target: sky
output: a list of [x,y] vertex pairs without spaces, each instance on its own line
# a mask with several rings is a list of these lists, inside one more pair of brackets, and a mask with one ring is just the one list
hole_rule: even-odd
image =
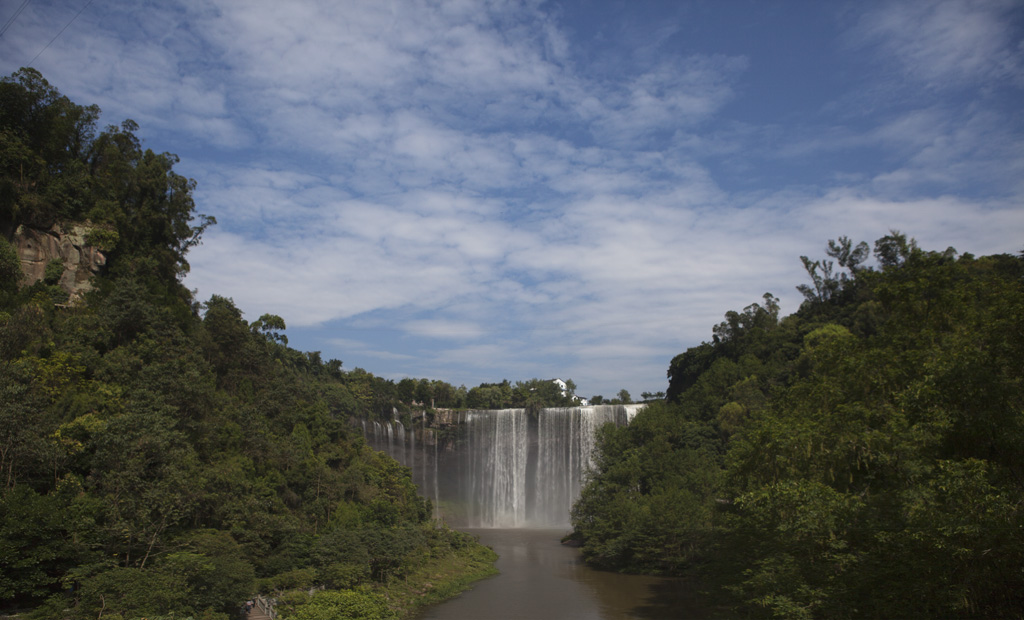
[[267,312],[284,318],[290,345],[392,379],[429,377],[468,387],[504,379],[571,378],[582,396],[665,391],[670,359],[707,339],[723,315],[775,294],[785,315],[797,311],[802,298],[795,286],[808,281],[799,257],[823,258],[827,240],[844,236],[872,243],[895,228],[925,248],[981,255],[1024,251],[1024,2],[1017,0],[843,2],[734,0],[507,2],[503,1],[271,0],[1,0],[0,75],[31,65],[74,102],[102,107],[101,126],[135,119],[144,146],[181,157],[174,171],[196,180],[196,211],[218,219],[190,254],[186,284],[202,301],[214,294],[231,297],[250,322]]

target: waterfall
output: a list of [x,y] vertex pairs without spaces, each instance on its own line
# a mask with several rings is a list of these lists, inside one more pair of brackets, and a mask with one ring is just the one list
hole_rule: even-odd
[[507,409],[505,410],[468,412],[464,424],[467,440],[462,455],[469,480],[468,492],[462,499],[466,500],[466,516],[471,527],[523,527],[527,518],[527,466],[529,417],[525,409]]
[[593,466],[592,456],[597,430],[606,423],[627,425],[643,405],[601,405],[585,407],[549,408],[532,415],[524,409],[462,411],[443,439],[435,429],[411,425],[408,430],[397,420],[374,425],[373,431],[364,423],[364,437],[371,446],[385,451],[412,470],[412,478],[422,495],[433,499],[435,515],[456,526],[513,528],[530,527],[566,527],[569,523],[569,513],[585,482],[586,471]]

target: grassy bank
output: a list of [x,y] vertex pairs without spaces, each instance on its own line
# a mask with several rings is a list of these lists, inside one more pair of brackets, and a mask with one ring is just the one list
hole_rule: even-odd
[[481,579],[498,574],[494,564],[498,556],[492,549],[478,543],[474,543],[463,548],[454,550],[442,557],[433,558],[411,574],[405,579],[393,581],[381,589],[393,609],[397,610],[400,618],[410,618],[425,607],[450,599],[465,590],[473,583]]
[[498,556],[493,550],[479,543],[476,538],[467,534],[444,528],[435,533],[445,539],[448,544],[432,546],[426,554],[421,546],[401,563],[408,568],[399,576],[375,582],[366,582],[344,589],[313,590],[312,595],[307,587],[276,591],[280,620],[400,620],[410,618],[426,607],[452,598],[469,587],[473,582],[496,574],[495,562]]

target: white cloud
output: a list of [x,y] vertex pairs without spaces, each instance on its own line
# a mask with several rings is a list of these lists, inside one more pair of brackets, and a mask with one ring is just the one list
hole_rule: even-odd
[[[822,256],[826,240],[843,235],[871,241],[898,227],[926,247],[977,252],[1018,250],[1024,170],[1019,119],[984,103],[1001,82],[1020,84],[1020,36],[1000,18],[1017,14],[1012,2],[872,4],[847,39],[858,55],[895,65],[926,102],[857,109],[846,93],[828,93],[834,103],[800,125],[741,126],[727,116],[753,66],[744,54],[673,48],[677,28],[666,22],[612,66],[584,64],[588,42],[548,15],[546,4],[509,2],[205,2],[190,0],[142,7],[129,3],[97,5],[40,60],[45,75],[78,102],[97,102],[115,119],[134,117],[156,150],[190,150],[179,169],[198,179],[197,208],[221,221],[190,256],[189,287],[232,297],[247,314],[275,313],[286,319],[291,339],[389,377],[404,373],[462,382],[554,376],[573,377],[586,393],[661,390],[670,357],[703,340],[728,309],[741,309],[769,291],[781,297],[785,313],[799,307],[800,255]],[[22,57],[60,16],[62,7],[41,2],[25,12],[34,16],[0,42],[2,58]],[[719,173],[722,160],[759,178],[780,176],[738,189]],[[894,83],[869,73],[851,83],[882,100]],[[938,92],[956,88],[965,101],[935,100]]]
[[851,37],[855,44],[879,43],[878,51],[899,64],[905,77],[933,89],[942,89],[951,85],[982,84],[1005,80],[1024,86],[1024,50],[1021,46],[1021,31],[1013,26],[1020,20],[1020,4],[1011,0],[929,0],[916,2],[881,3],[877,10],[866,12]]
[[669,130],[676,131],[706,119],[732,97],[731,84],[737,74],[748,67],[746,59],[742,58],[696,56],[665,62],[620,85],[598,85],[579,105],[582,118],[591,119],[599,136],[615,144],[628,144],[636,140],[650,137],[651,132]]
[[410,321],[403,326],[405,330],[413,334],[426,336],[431,338],[472,339],[485,335],[486,330],[479,325],[471,322],[434,319],[436,320],[422,320]]

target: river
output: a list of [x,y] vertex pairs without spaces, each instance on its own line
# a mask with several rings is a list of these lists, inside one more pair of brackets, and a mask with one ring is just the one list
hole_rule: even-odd
[[479,582],[458,597],[428,609],[418,616],[418,620],[581,620],[670,619],[705,618],[709,615],[687,583],[678,580],[641,576],[624,575],[594,570],[584,565],[578,549],[559,544],[565,530],[531,529],[472,529],[467,531],[479,537],[481,542],[492,547],[500,556],[496,565],[501,574]]

